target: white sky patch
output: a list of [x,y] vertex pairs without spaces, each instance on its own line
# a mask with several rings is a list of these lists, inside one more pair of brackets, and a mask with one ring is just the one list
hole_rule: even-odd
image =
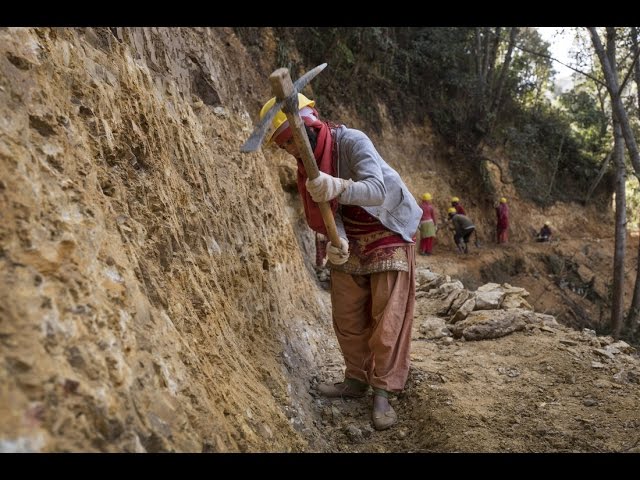
[[[542,38],[550,43],[550,52],[553,57],[567,64],[571,65],[573,62],[569,54],[571,48],[573,44],[574,33],[568,31],[570,27],[536,27]],[[553,66],[558,73],[558,77],[570,76],[573,71],[557,62],[554,62]]]
[[[571,48],[572,50],[575,33],[571,27],[536,27],[542,38],[546,41],[550,43],[550,53],[552,57],[566,64],[573,66],[575,62],[570,55]],[[564,91],[572,84],[571,77],[574,71],[557,62],[553,62],[553,67],[556,72],[556,84],[561,85]]]

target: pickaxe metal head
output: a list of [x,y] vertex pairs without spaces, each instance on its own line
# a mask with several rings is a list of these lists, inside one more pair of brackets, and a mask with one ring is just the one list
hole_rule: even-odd
[[261,146],[277,112],[293,103],[295,106],[292,108],[297,108],[297,96],[306,85],[328,65],[324,63],[309,71],[293,83],[293,92],[285,98],[278,101],[271,107],[255,128],[253,132],[240,149],[241,152],[250,152],[255,151]]

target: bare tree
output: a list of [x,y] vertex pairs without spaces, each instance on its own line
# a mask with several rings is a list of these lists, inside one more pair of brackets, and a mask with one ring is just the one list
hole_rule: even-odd
[[[632,300],[627,319],[627,323],[631,328],[634,331],[640,328],[640,243],[639,241],[635,286]],[[632,53],[635,59],[640,55],[639,38],[639,33],[637,27],[632,27],[630,32],[632,48]],[[640,117],[640,62],[636,61],[634,64],[634,77],[636,84],[638,107],[638,114]]]
[[623,104],[621,95],[622,90],[618,80],[615,58],[610,59],[608,55],[609,43],[613,43],[612,48],[615,54],[615,39],[616,33],[614,27],[607,27],[607,53],[606,53],[595,27],[587,27],[591,35],[593,45],[601,64],[606,84],[611,100],[613,112],[617,115],[634,170],[635,175],[640,179],[640,156],[636,140]]
[[607,37],[606,52],[594,26],[588,27],[594,48],[601,64],[607,87],[611,100],[614,132],[614,154],[616,173],[616,211],[613,284],[611,322],[614,337],[618,338],[623,324],[624,298],[623,286],[624,282],[624,264],[626,241],[626,208],[625,185],[626,174],[625,170],[623,137],[632,158],[632,162],[637,176],[640,176],[640,160],[634,135],[630,127],[629,120],[622,102],[620,85],[618,80],[616,58],[616,32],[614,27],[606,27]]
[[497,111],[502,100],[502,96],[505,83],[512,59],[514,49],[518,32],[518,28],[513,26],[510,30],[509,41],[503,64],[501,67],[500,74],[494,92],[493,101],[491,102],[490,113],[493,113]]
[[476,69],[479,91],[482,98],[484,98],[492,83],[496,60],[500,41],[502,27],[496,27],[494,32],[491,32],[490,28],[486,27],[482,28],[476,28]]
[[616,115],[613,115],[614,145],[614,159],[616,175],[616,179],[615,190],[616,194],[615,201],[615,235],[613,281],[612,303],[611,316],[611,324],[614,338],[619,338],[620,333],[623,322],[624,310],[624,265],[626,245],[626,171],[624,159],[624,141],[621,127]]
[[482,138],[489,136],[495,125],[495,120],[503,99],[504,88],[513,57],[513,52],[516,46],[516,42],[519,31],[518,27],[509,28],[509,36],[503,61],[499,65],[498,56],[503,33],[501,27],[497,27],[493,30],[486,28],[476,28],[475,39],[476,68],[479,102],[478,100],[477,119],[476,127],[482,134]]

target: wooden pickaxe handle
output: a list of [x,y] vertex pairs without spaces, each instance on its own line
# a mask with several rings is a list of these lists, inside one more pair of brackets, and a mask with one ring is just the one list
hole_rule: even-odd
[[[298,105],[298,93],[294,89],[292,81],[287,68],[280,68],[272,73],[269,78],[274,93],[278,101],[289,98],[291,101],[284,104],[283,111],[288,119],[295,143],[301,156],[308,177],[311,181],[319,176],[319,170],[302,120],[299,114]],[[332,211],[328,202],[319,202],[318,204],[328,235],[329,239],[334,246],[338,247],[341,245]]]

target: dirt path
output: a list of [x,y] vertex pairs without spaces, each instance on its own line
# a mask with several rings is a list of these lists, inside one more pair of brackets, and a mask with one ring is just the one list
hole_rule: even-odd
[[[632,349],[606,355],[604,348],[613,343],[613,339],[559,325],[554,327],[530,325],[526,330],[493,340],[471,341],[449,338],[426,340],[419,334],[420,319],[417,315],[412,344],[412,367],[406,390],[391,401],[399,416],[399,423],[389,431],[379,432],[373,430],[370,419],[371,395],[364,399],[332,400],[316,397],[315,404],[319,418],[318,427],[326,436],[330,451],[355,452],[640,452],[640,410],[640,361]],[[576,245],[528,245],[523,248],[475,249],[466,257],[442,251],[431,257],[420,257],[417,265],[446,273],[460,272],[460,276],[471,280],[480,278],[487,266],[511,256],[559,253]],[[342,374],[341,354],[335,351],[336,362],[327,366],[313,382],[312,391],[317,381],[340,379]],[[420,298],[416,310],[435,315],[434,306],[428,298]],[[514,275],[533,275],[535,268]],[[589,242],[581,244],[582,253]]]

